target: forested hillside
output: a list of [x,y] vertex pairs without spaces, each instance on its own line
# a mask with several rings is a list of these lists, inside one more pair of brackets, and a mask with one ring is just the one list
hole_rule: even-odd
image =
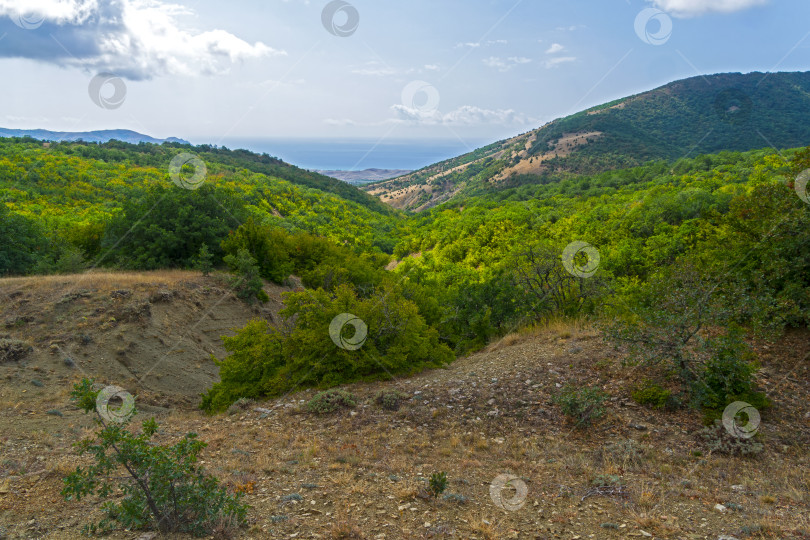
[[496,191],[518,185],[544,183],[575,174],[595,174],[603,171],[638,166],[656,159],[672,160],[723,151],[744,151],[768,147],[782,149],[802,146],[810,143],[810,129],[806,121],[810,113],[810,73],[754,73],[744,74],[734,73],[695,77],[671,83],[657,89],[604,104],[549,123],[538,129],[392,180],[363,187],[398,208],[418,210],[434,206],[455,197],[488,191]]
[[[779,333],[786,327],[807,325],[810,308],[810,213],[798,174],[810,167],[810,151],[722,153],[589,175],[573,175],[548,184],[529,184],[473,196],[415,215],[375,211],[357,203],[248,168],[285,171],[293,181],[297,170],[266,158],[199,146],[208,176],[195,190],[173,184],[166,163],[189,147],[63,144],[48,149],[30,141],[9,141],[0,146],[0,213],[0,274],[78,272],[91,267],[138,269],[226,267],[238,277],[231,286],[247,301],[261,300],[261,278],[281,284],[296,274],[309,290],[289,294],[282,316],[298,323],[282,334],[257,321],[225,344],[232,355],[223,361],[220,382],[203,403],[211,409],[222,409],[238,398],[284,393],[295,379],[307,386],[332,385],[351,380],[384,377],[442,364],[517,329],[555,317],[599,316],[626,321],[627,327],[605,331],[617,337],[637,332],[663,347],[674,326],[703,327],[722,323],[728,333],[737,327],[761,334]],[[365,320],[372,339],[354,356],[316,338],[334,316],[348,311]],[[685,395],[693,395],[703,367],[682,365]],[[689,305],[703,307],[696,321]]]

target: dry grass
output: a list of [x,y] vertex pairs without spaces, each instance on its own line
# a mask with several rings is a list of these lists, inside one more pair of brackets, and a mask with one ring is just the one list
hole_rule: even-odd
[[19,288],[24,288],[28,290],[55,289],[66,287],[87,287],[104,291],[144,284],[170,286],[180,281],[200,277],[198,272],[183,270],[161,270],[149,272],[120,272],[109,270],[93,270],[81,274],[59,275],[35,276],[0,278],[0,287]]

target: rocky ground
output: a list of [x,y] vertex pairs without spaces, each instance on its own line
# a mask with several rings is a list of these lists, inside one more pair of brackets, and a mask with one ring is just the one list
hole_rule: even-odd
[[[276,317],[282,290],[269,290],[272,300],[262,311],[244,306],[213,278],[176,274],[135,278],[104,278],[78,287],[67,279],[49,284],[0,279],[3,301],[0,334],[29,343],[33,348],[0,363],[0,538],[79,538],[82,525],[101,516],[97,500],[64,501],[60,495],[64,475],[82,462],[71,445],[91,433],[92,419],[68,403],[71,384],[88,374],[132,392],[141,416],[154,415],[162,426],[159,438],[166,443],[192,430],[208,443],[201,460],[232,489],[241,491],[250,505],[249,524],[235,533],[237,538],[470,538],[601,538],[810,538],[810,365],[810,332],[793,331],[778,343],[757,345],[763,367],[759,382],[774,403],[763,415],[757,439],[765,450],[751,458],[712,453],[698,433],[703,429],[700,414],[687,408],[671,412],[636,405],[629,392],[646,374],[621,365],[622,356],[587,326],[554,325],[507,338],[446,368],[406,379],[345,387],[357,396],[357,406],[322,416],[309,413],[303,405],[316,393],[311,390],[230,410],[230,414],[207,416],[196,409],[196,395],[217,376],[210,354],[223,354],[218,336],[256,316]],[[565,385],[598,386],[610,395],[605,416],[588,428],[576,428],[550,399]],[[446,472],[449,484],[437,499],[426,493],[427,480],[435,472]],[[399,409],[384,408],[375,400],[380,391],[400,393]],[[109,538],[152,538],[139,532],[117,532]],[[503,474],[514,478],[502,490]]]

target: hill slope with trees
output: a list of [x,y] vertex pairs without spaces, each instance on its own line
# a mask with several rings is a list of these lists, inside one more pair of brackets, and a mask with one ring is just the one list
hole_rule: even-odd
[[674,82],[653,90],[598,106],[549,123],[540,128],[508,140],[498,142],[462,156],[430,166],[399,178],[362,187],[395,207],[410,210],[422,210],[456,197],[520,185],[550,182],[570,174],[595,174],[603,171],[637,166],[655,160],[672,160],[723,151],[744,151],[768,147],[783,149],[804,146],[810,142],[810,125],[805,121],[810,115],[810,72],[782,73],[731,73],[695,77]]

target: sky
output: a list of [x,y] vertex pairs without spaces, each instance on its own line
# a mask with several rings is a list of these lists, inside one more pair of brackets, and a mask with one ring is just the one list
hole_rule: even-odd
[[807,70],[810,62],[810,2],[803,0],[331,0],[0,0],[0,128],[68,130],[130,129],[157,137],[180,137],[196,143],[220,144],[233,138],[404,139],[450,139],[471,145],[516,135],[582,109],[695,75],[728,72]]

